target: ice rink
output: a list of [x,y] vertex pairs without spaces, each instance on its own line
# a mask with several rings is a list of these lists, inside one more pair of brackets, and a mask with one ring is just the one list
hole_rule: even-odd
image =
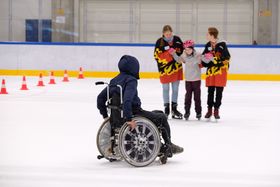
[[[197,122],[193,106],[189,121],[169,119],[173,142],[184,147],[185,152],[170,159],[166,165],[160,165],[158,160],[145,168],[135,168],[123,161],[110,163],[106,160],[97,160],[98,153],[95,140],[97,131],[102,122],[102,118],[96,108],[96,97],[104,86],[95,86],[94,82],[99,80],[108,81],[108,79],[94,79],[88,78],[81,80],[70,78],[70,82],[64,84],[61,77],[56,78],[57,85],[48,85],[49,78],[44,77],[45,87],[37,87],[38,77],[27,77],[28,92],[19,90],[21,85],[21,77],[12,77],[6,76],[6,85],[9,95],[0,95],[0,187],[85,187],[95,187],[112,186],[129,187],[134,186],[187,187],[253,187],[280,187],[280,125],[278,117],[280,110],[280,82],[263,82],[229,81],[224,91],[223,103],[220,110],[221,120],[217,123],[213,120],[208,122],[204,119]],[[159,80],[147,79],[139,81],[139,95],[142,100],[143,108],[148,110],[162,109],[162,94]],[[181,81],[179,99],[179,108],[183,113],[184,93],[184,83]],[[202,99],[203,113],[205,115],[207,91],[203,80],[202,87]]]

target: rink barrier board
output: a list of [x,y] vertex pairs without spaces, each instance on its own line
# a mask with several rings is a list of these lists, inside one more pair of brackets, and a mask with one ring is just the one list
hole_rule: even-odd
[[[74,43],[70,42],[0,42],[0,45],[46,45],[65,46],[98,46],[125,47],[153,47],[156,45],[149,43],[105,43],[81,42]],[[228,48],[280,48],[280,45],[256,45],[236,44],[227,44]],[[203,44],[195,44],[195,47],[200,47],[204,48],[206,46]]]
[[[21,67],[26,65],[21,61],[13,67],[8,65],[0,66],[0,75],[9,75],[13,76],[15,75],[38,76],[40,72],[45,76],[49,75],[52,68],[54,69],[55,76],[64,76],[64,71],[61,67],[51,67],[42,68],[43,70],[37,70],[41,68],[35,66]],[[27,45],[42,46],[101,46],[101,47],[105,46],[112,47],[120,49],[127,47],[140,47],[149,48],[154,47],[154,44],[132,43],[75,43],[55,42],[51,43],[39,42],[0,42],[0,45],[16,45],[20,46],[22,45],[29,46]],[[275,63],[274,67],[274,71],[267,72],[262,70],[258,72],[250,71],[250,67],[246,66],[244,67],[240,64],[242,68],[248,70],[248,72],[244,71],[236,71],[232,65],[228,77],[229,80],[253,80],[276,81],[280,81],[280,70],[278,75],[279,64]],[[85,71],[84,72],[85,77],[106,77],[111,78],[118,74],[117,69],[118,68],[114,68],[110,65],[103,68],[88,66],[81,64],[81,66],[86,70],[89,68],[89,71]],[[151,70],[149,65],[147,66],[145,62],[140,75],[141,78],[154,78],[158,79],[159,75],[154,66]],[[280,45],[228,45],[229,48],[252,48],[259,49],[280,49]],[[79,72],[74,70],[79,67],[72,63],[69,67],[68,74],[71,77],[77,77]],[[204,45],[202,44],[197,44],[196,47],[204,48]],[[22,58],[17,59],[13,58],[14,62],[18,62],[18,59],[22,60]],[[203,74],[201,79],[205,79],[205,74]],[[147,59],[142,59],[142,61],[147,61]],[[91,70],[96,69],[96,72]],[[262,58],[262,56],[259,57]]]
[[[280,74],[228,74],[228,80],[242,80],[261,81],[280,81]],[[44,76],[49,76],[51,71],[52,70],[0,70],[0,76],[24,76],[22,75],[29,76],[39,76],[40,72]],[[111,78],[117,75],[119,73],[117,72],[100,72],[88,71],[84,71],[83,73],[85,77],[98,78]],[[160,77],[159,76],[158,72],[140,72],[140,78],[147,79],[157,79]],[[64,75],[64,70],[54,70],[54,76],[61,77],[65,76]],[[73,71],[69,70],[71,71],[67,71],[69,77],[78,77],[79,73],[79,71]],[[202,73],[202,79],[205,80],[206,75]]]

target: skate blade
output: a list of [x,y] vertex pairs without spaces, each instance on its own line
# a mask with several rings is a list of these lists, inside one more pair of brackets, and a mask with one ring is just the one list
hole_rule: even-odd
[[212,122],[210,121],[217,123],[218,123],[219,119],[220,118],[214,118],[213,117],[214,121],[211,120],[211,118],[206,118],[206,122]]
[[211,121],[211,117],[207,118],[205,118],[206,120],[206,122],[210,122]]
[[172,116],[172,119],[183,119],[183,117],[180,117]]

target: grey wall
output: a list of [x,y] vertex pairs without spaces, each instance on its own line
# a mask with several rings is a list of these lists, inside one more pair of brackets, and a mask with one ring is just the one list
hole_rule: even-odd
[[230,43],[251,44],[253,36],[253,15],[254,7],[253,0],[240,1],[218,0],[213,0],[209,1],[205,0],[180,0],[172,1],[168,0],[154,1],[145,0],[137,1],[119,1],[109,0],[105,1],[97,0],[84,1],[84,6],[80,7],[84,15],[84,19],[81,25],[83,29],[83,36],[79,39],[83,41],[98,42],[102,41],[109,42],[128,42],[153,43],[157,38],[161,36],[162,25],[169,24],[173,27],[175,33],[185,39],[193,39],[198,43],[205,43],[206,39],[206,34],[208,26],[214,26],[218,28],[220,32],[220,39],[228,40]]
[[[279,24],[279,1],[277,0],[259,0],[258,3],[258,9],[259,13],[258,20],[258,26],[257,30],[258,34],[257,41],[260,44],[277,44],[278,43],[279,29],[278,30]],[[269,11],[272,13],[271,16],[264,15],[260,15],[261,11]]]
[[[154,1],[150,0],[49,0],[0,0],[0,41],[25,41],[25,19],[52,19],[52,26],[53,30],[52,37],[53,41],[70,42],[120,42],[143,43],[153,43],[161,34],[162,25],[169,24],[173,27],[175,34],[178,34],[183,39],[193,39],[198,43],[202,43],[206,42],[205,35],[209,26],[214,26],[218,28],[220,32],[220,39],[225,39],[231,44],[250,44],[255,40],[260,44],[280,44],[280,19],[279,10],[280,6],[278,0],[169,0]],[[259,16],[261,10],[268,10],[272,12],[272,16]],[[61,23],[57,21],[59,16],[64,17],[65,22]],[[63,15],[60,14],[59,9],[63,9]]]
[[0,41],[25,41],[25,19],[51,19],[51,0],[1,0],[0,3]]
[[[74,42],[75,33],[74,30],[74,0],[63,0],[59,1],[52,1],[52,13],[53,27],[54,33],[53,31],[52,37],[54,42]],[[57,19],[58,16],[64,17],[65,18],[65,22],[63,23],[58,22]],[[63,14],[59,12],[59,9],[63,9],[64,13]]]

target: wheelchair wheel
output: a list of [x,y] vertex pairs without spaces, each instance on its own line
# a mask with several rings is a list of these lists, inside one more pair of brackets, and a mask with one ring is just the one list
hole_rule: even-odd
[[112,146],[111,131],[111,125],[108,117],[102,124],[98,131],[96,139],[96,143],[99,151],[101,155],[98,156],[98,159],[103,158],[103,157],[110,161],[115,160],[121,160],[121,157],[117,146],[114,147],[114,150],[112,150]]
[[136,117],[132,119],[135,120],[137,124],[137,127],[131,131],[130,127],[126,124],[123,125],[120,131],[119,138],[119,148],[122,155],[125,160],[130,164],[137,167],[141,167],[146,166],[152,163],[157,157],[160,150],[161,143],[160,138],[160,134],[156,126],[149,120],[143,117]]

